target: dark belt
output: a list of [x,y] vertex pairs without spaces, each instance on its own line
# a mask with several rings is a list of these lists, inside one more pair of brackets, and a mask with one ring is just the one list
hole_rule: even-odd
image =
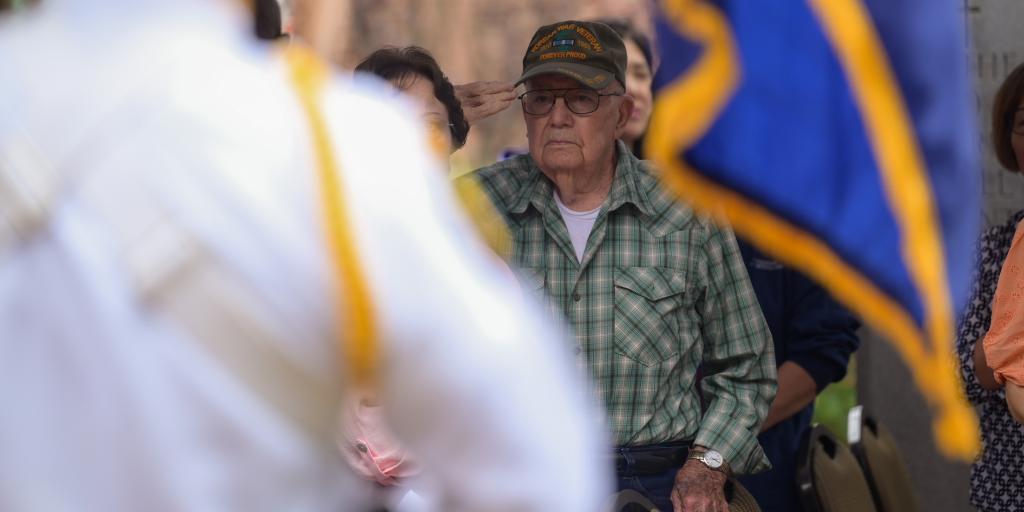
[[642,446],[624,447],[618,447],[615,456],[616,472],[621,475],[628,474],[639,476],[644,476],[662,473],[671,469],[680,468],[685,462],[689,453],[690,441],[673,442]]

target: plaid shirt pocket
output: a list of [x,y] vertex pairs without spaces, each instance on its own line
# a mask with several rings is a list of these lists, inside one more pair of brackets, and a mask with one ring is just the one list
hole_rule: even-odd
[[647,367],[655,366],[678,355],[680,351],[677,312],[684,305],[686,280],[684,271],[669,268],[653,267],[625,267],[616,269],[614,275],[614,338],[615,350],[624,356],[634,360]]

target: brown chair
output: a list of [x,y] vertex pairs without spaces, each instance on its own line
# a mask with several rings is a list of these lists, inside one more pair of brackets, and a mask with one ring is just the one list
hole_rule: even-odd
[[914,492],[905,461],[894,439],[886,428],[870,416],[864,415],[859,442],[852,444],[851,449],[859,462],[869,484],[876,507],[879,512],[916,512],[920,510],[920,505]]
[[804,440],[798,460],[797,480],[798,490],[806,512],[875,512],[876,510],[869,486],[855,457],[847,446],[838,440],[828,429],[821,425],[815,425]]
[[619,492],[612,496],[607,505],[602,510],[609,512],[659,512],[658,508],[644,496],[634,490],[627,489]]
[[726,495],[730,512],[762,512],[755,498],[751,495],[747,489],[734,479],[730,479],[726,487]]

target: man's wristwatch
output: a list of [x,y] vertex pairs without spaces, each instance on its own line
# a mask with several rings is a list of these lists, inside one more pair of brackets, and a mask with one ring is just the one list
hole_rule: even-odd
[[690,449],[687,460],[696,460],[702,463],[709,468],[713,470],[722,472],[728,476],[732,474],[729,467],[721,453],[712,449],[698,448]]

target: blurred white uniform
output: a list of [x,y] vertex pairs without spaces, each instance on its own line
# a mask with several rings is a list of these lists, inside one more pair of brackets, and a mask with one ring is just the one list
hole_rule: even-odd
[[[45,1],[39,11],[0,21],[0,511],[221,511],[360,510],[359,493],[336,453],[332,436],[341,370],[334,334],[332,272],[324,239],[310,132],[280,54],[250,40],[244,14],[210,0],[149,1],[144,0]],[[381,331],[380,391],[399,435],[442,489],[444,510],[596,510],[611,484],[601,456],[605,445],[563,342],[524,304],[461,217],[415,126],[364,88],[337,79],[322,100]]]

